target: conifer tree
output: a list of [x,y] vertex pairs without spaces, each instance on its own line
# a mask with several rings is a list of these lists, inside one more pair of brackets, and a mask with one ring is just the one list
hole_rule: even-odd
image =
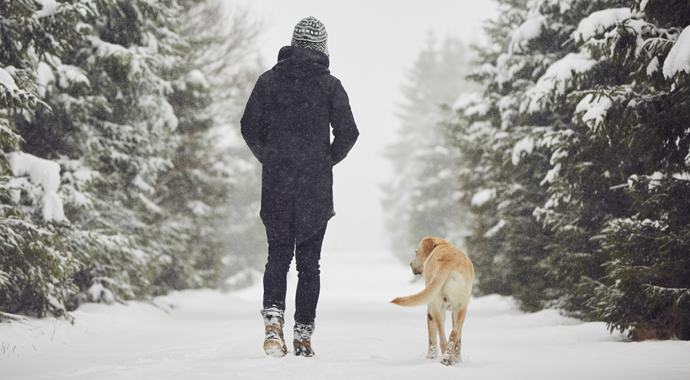
[[458,196],[455,186],[457,175],[453,169],[457,158],[447,144],[442,124],[450,115],[450,106],[460,94],[471,89],[473,85],[464,79],[470,68],[470,52],[460,40],[451,37],[439,43],[429,34],[425,48],[420,53],[417,61],[409,74],[409,82],[402,90],[407,104],[402,105],[400,117],[402,122],[397,142],[388,147],[387,156],[392,161],[396,174],[391,183],[385,186],[387,195],[384,201],[385,209],[390,211],[387,222],[394,253],[403,260],[409,260],[409,254],[423,237],[434,236],[446,238],[461,246],[469,222],[459,203],[455,202]]
[[[44,89],[40,77],[39,62],[51,56],[68,50],[80,37],[81,27],[74,27],[83,17],[95,13],[90,3],[78,1],[60,4],[56,8],[41,6],[41,2],[19,0],[0,4],[0,14],[3,20],[0,49],[0,145],[2,152],[0,159],[0,197],[3,211],[0,220],[0,311],[41,316],[51,313],[57,316],[65,314],[67,302],[75,295],[77,290],[73,283],[73,276],[80,264],[57,238],[55,231],[61,227],[62,220],[53,220],[36,195],[48,191],[43,185],[41,176],[46,174],[30,170],[28,180],[17,178],[16,174],[22,174],[27,169],[15,163],[32,156],[21,154],[22,145],[26,140],[17,124],[32,117],[35,105],[40,104],[38,111],[50,112],[50,107],[40,99]],[[49,162],[32,157],[33,162],[43,165]],[[8,160],[9,155],[13,156],[15,164],[11,166]],[[51,175],[58,176],[59,172],[51,170]]]
[[[51,220],[37,195],[45,191],[45,184],[36,184],[33,178],[16,182],[5,154],[0,159],[4,217],[0,222],[4,237],[0,259],[0,310],[41,315],[49,311],[59,315],[85,301],[110,302],[162,294],[169,290],[216,285],[227,261],[227,234],[219,234],[226,224],[229,200],[239,174],[233,170],[242,155],[233,150],[218,149],[218,123],[233,124],[245,99],[252,73],[244,64],[257,31],[238,14],[234,24],[217,17],[214,30],[205,19],[193,17],[198,8],[219,17],[223,2],[195,0],[150,2],[112,0],[51,2],[21,0],[0,5],[4,28],[0,53],[0,142],[4,153],[23,150],[39,162],[50,163],[50,169],[61,170],[59,193],[60,212],[64,201],[64,216]],[[237,220],[242,224],[243,210],[231,210]],[[218,75],[213,82],[205,78],[210,75]],[[219,47],[227,48],[218,55]]]
[[74,43],[71,49],[47,56],[40,68],[45,89],[45,99],[53,111],[39,110],[32,119],[16,123],[26,141],[26,150],[34,155],[57,160],[63,169],[61,193],[65,201],[66,214],[71,224],[60,229],[61,242],[72,251],[86,265],[74,278],[82,293],[81,299],[107,302],[145,296],[154,292],[155,285],[151,281],[169,259],[167,253],[171,248],[161,236],[156,223],[166,212],[154,200],[156,185],[161,173],[171,167],[171,157],[179,143],[174,133],[179,121],[166,97],[171,85],[165,74],[181,60],[178,50],[183,41],[175,31],[180,9],[175,2],[115,1],[99,3],[92,17],[81,24],[84,37]]
[[[218,142],[234,132],[239,116],[249,90],[251,71],[247,63],[253,55],[257,29],[250,20],[246,10],[229,7],[221,1],[194,1],[180,1],[183,11],[181,34],[187,42],[183,47],[181,64],[172,69],[172,92],[167,96],[179,121],[175,134],[181,139],[172,161],[172,167],[162,175],[157,191],[157,203],[168,211],[168,216],[160,222],[162,235],[167,236],[176,247],[170,251],[175,252],[156,281],[175,289],[194,287],[215,287],[224,273],[224,263],[234,256],[252,256],[250,251],[235,251],[234,242],[247,239],[251,233],[229,239],[227,218],[236,215],[235,223],[240,226],[248,224],[241,210],[227,207],[238,191],[237,187],[251,183],[249,173],[233,173],[234,162],[243,160],[242,154]],[[246,180],[238,181],[236,176],[242,176]]]
[[594,67],[587,75],[596,76],[610,75],[611,70],[622,74],[591,89],[574,95],[574,99],[581,99],[575,111],[589,129],[590,141],[601,141],[598,155],[592,162],[607,172],[606,178],[614,178],[609,187],[601,191],[603,196],[620,198],[625,202],[614,218],[607,220],[602,232],[602,251],[606,259],[606,277],[600,282],[595,282],[594,296],[588,301],[599,319],[607,322],[611,330],[627,331],[633,339],[690,339],[690,267],[688,203],[690,186],[690,110],[690,64],[687,59],[690,54],[690,5],[686,2],[643,1],[633,2],[631,9],[611,10],[630,14],[606,34],[582,35],[581,48],[612,67]]
[[161,222],[170,212],[157,204],[156,189],[161,174],[172,166],[173,153],[181,142],[175,133],[179,120],[166,96],[172,92],[170,74],[181,60],[180,48],[185,43],[178,33],[181,8],[173,1],[165,2],[112,1],[100,3],[86,23],[81,24],[84,37],[76,41],[70,49],[46,57],[40,67],[46,101],[52,106],[52,112],[40,109],[33,118],[16,124],[26,140],[26,150],[38,156],[57,160],[63,168],[63,184],[61,193],[66,201],[66,212],[71,224],[60,228],[61,243],[76,254],[85,266],[74,278],[82,292],[81,299],[108,302],[164,292],[156,282],[166,265],[174,261],[169,254],[184,251],[182,247],[189,236],[188,225],[176,225],[177,229],[164,229]]
[[207,46],[197,59],[202,70],[208,78],[213,78],[210,84],[210,90],[213,101],[209,111],[213,113],[216,126],[210,133],[211,139],[216,142],[214,152],[229,178],[231,190],[226,196],[227,202],[214,211],[220,219],[215,227],[215,232],[222,242],[224,251],[224,271],[221,275],[221,280],[242,273],[246,280],[243,284],[249,284],[253,270],[264,270],[266,238],[263,223],[259,217],[261,177],[261,167],[240,135],[240,119],[249,96],[258,76],[266,69],[258,53],[259,34],[261,29],[261,21],[257,21],[246,7],[238,5],[230,6],[222,0],[208,1],[208,6],[199,9],[198,17],[202,17],[202,22],[197,24],[197,29],[207,42]]
[[[480,289],[488,283],[496,290],[507,289],[528,309],[555,304],[577,317],[605,320],[611,329],[628,330],[632,338],[688,338],[688,291],[687,216],[688,114],[688,76],[690,68],[685,59],[690,48],[683,35],[689,21],[687,2],[641,1],[560,1],[544,0],[520,4],[512,1],[504,2],[502,17],[490,30],[501,52],[484,51],[482,68],[475,76],[488,86],[482,98],[459,106],[460,118],[451,128],[466,163],[464,186],[478,188],[473,197],[479,227],[493,215],[501,219],[489,233],[477,229],[473,238],[480,253],[495,249],[492,262],[479,260],[478,274],[486,270],[490,276],[479,276]],[[513,188],[532,195],[521,202],[534,218],[516,219],[509,212],[514,205]],[[543,227],[538,239],[529,234],[536,219]],[[527,245],[520,235],[533,238],[529,251],[520,252]],[[531,276],[520,260],[538,268]],[[515,287],[511,279],[529,279]],[[536,285],[530,295],[517,293]],[[539,195],[539,186],[548,193]],[[483,115],[474,111],[485,107]]]
[[[687,306],[682,303],[688,283],[678,279],[688,271],[687,260],[681,252],[684,241],[678,230],[664,227],[669,220],[683,224],[682,205],[684,182],[687,170],[687,88],[683,88],[685,71],[672,71],[665,81],[658,71],[660,61],[667,67],[671,42],[677,39],[681,29],[673,25],[676,13],[665,19],[650,17],[641,10],[640,4],[600,3],[597,8],[589,9],[569,38],[585,61],[579,63],[586,68],[566,81],[573,91],[559,100],[553,90],[548,96],[562,110],[573,116],[570,128],[551,132],[545,136],[554,150],[549,178],[549,200],[535,212],[544,222],[556,230],[552,270],[564,291],[562,307],[583,317],[593,316],[622,331],[629,329],[630,336],[640,339],[651,338],[687,337]],[[687,5],[676,4],[679,14],[687,14]],[[646,4],[655,14],[654,5],[666,7],[660,3],[650,2]]]
[[[487,31],[499,51],[480,51],[480,69],[471,76],[487,86],[483,94],[467,97],[457,103],[458,121],[449,124],[449,133],[461,154],[461,187],[465,196],[460,200],[476,214],[473,234],[468,240],[468,250],[474,253],[479,282],[478,289],[484,293],[513,294],[524,310],[539,310],[555,299],[554,283],[548,274],[549,243],[552,234],[532,216],[535,207],[543,203],[547,190],[540,182],[547,172],[550,153],[549,147],[540,144],[541,138],[551,127],[563,123],[563,116],[546,109],[528,109],[529,91],[535,80],[546,71],[548,65],[566,55],[560,44],[565,40],[563,29],[566,25],[560,19],[552,20],[538,12],[540,2],[505,1],[499,19],[488,26]],[[545,33],[534,39],[536,33]]]

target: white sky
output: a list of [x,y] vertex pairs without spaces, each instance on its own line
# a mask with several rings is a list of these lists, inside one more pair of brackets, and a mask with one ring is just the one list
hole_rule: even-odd
[[279,49],[290,43],[293,28],[302,18],[313,16],[323,22],[329,35],[328,43],[332,74],[340,79],[348,93],[353,111],[360,133],[360,138],[348,157],[334,169],[334,190],[336,215],[329,224],[323,249],[334,250],[361,250],[382,249],[388,247],[388,238],[385,233],[380,184],[387,182],[392,173],[391,164],[381,155],[384,149],[396,141],[400,121],[395,115],[403,99],[399,93],[406,76],[421,50],[430,31],[440,38],[447,36],[460,37],[468,43],[475,43],[483,38],[482,22],[495,16],[496,4],[490,0],[291,0],[237,0],[237,3],[247,5],[254,15],[264,21],[265,28],[261,40],[261,54],[268,69],[275,63]]

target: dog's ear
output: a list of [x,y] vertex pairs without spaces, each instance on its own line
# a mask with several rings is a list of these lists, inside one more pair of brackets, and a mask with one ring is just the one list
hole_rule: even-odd
[[428,238],[423,239],[422,244],[423,249],[426,255],[428,256],[431,252],[433,249],[435,245],[433,238],[428,237]]

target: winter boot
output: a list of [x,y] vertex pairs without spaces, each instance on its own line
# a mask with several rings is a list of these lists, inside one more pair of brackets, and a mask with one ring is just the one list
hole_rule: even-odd
[[277,308],[268,308],[261,311],[264,320],[265,328],[265,334],[266,334],[263,346],[265,353],[268,355],[276,357],[284,357],[288,352],[285,343],[283,332],[283,327],[284,315],[283,311]]
[[310,339],[314,331],[315,326],[314,322],[307,324],[297,323],[296,321],[294,328],[294,338],[293,342],[294,348],[294,355],[297,356],[311,357],[314,355],[314,351],[312,350],[311,343]]

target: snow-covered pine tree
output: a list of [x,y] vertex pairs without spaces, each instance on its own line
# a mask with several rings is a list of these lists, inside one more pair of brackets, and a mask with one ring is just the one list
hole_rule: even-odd
[[171,157],[171,166],[162,172],[156,184],[155,203],[165,211],[158,214],[154,224],[161,246],[169,259],[160,263],[160,272],[153,275],[154,294],[164,293],[169,289],[182,289],[214,285],[217,281],[221,251],[212,232],[213,212],[226,196],[230,188],[218,174],[209,156],[212,151],[208,132],[213,126],[213,120],[208,111],[211,100],[208,81],[194,61],[201,49],[196,30],[192,30],[186,17],[195,6],[203,6],[203,1],[178,1],[182,9],[178,29],[185,40],[180,42],[180,60],[162,73],[170,83],[167,98],[178,121],[174,132],[178,139],[178,143]]
[[469,224],[468,212],[456,201],[459,195],[456,189],[457,174],[454,169],[457,157],[449,147],[441,123],[451,115],[450,106],[460,93],[471,90],[475,86],[464,79],[469,72],[471,53],[461,40],[449,37],[438,43],[432,35],[428,35],[426,44],[408,75],[409,82],[402,89],[405,100],[400,112],[401,124],[398,141],[387,148],[387,156],[393,164],[395,175],[392,181],[385,186],[384,208],[387,212],[387,228],[391,236],[391,242],[395,254],[405,261],[409,260],[410,253],[423,237],[432,236],[443,237],[461,246]]
[[[582,75],[600,78],[608,75],[608,80],[573,94],[573,102],[579,101],[576,111],[579,119],[586,127],[587,144],[569,144],[569,153],[576,157],[590,156],[591,170],[611,180],[588,181],[585,187],[594,188],[598,182],[604,185],[597,196],[604,199],[622,199],[616,203],[620,208],[606,223],[601,233],[602,253],[606,259],[606,277],[603,283],[593,282],[594,296],[588,301],[599,319],[606,322],[611,330],[627,331],[633,339],[690,339],[690,169],[690,4],[686,1],[632,1],[632,7],[605,10],[588,16],[589,25],[581,25],[573,35],[581,50],[589,52],[600,63]],[[615,23],[604,24],[606,19],[617,19]],[[563,173],[571,183],[573,176]]]
[[[465,239],[466,247],[476,269],[475,274],[478,281],[475,290],[483,294],[510,294],[510,289],[506,286],[500,266],[501,256],[497,255],[502,239],[502,234],[495,234],[502,225],[496,211],[495,190],[490,186],[493,165],[487,160],[492,134],[492,119],[499,117],[493,108],[495,101],[482,95],[487,91],[477,90],[460,96],[452,106],[457,116],[445,124],[447,130],[446,134],[450,144],[460,156],[458,163],[459,188],[463,196],[458,201],[471,210],[473,221],[469,235]],[[505,4],[499,5],[499,15],[496,21],[487,21],[485,31],[490,38],[493,46],[489,48],[473,46],[476,58],[475,64],[481,67],[467,77],[480,84],[484,88],[488,87],[494,75],[494,68],[503,47],[507,48],[508,33],[515,24],[514,17],[519,17],[514,8],[524,9],[524,1],[512,6]]]
[[[219,136],[209,130],[219,122],[210,116],[219,110],[235,109],[227,113],[238,119],[239,104],[244,102],[253,71],[240,64],[257,33],[238,15],[234,25],[199,38],[188,25],[199,26],[202,21],[192,19],[187,11],[204,1],[106,1],[82,1],[21,1],[1,4],[2,15],[9,27],[4,29],[2,53],[7,62],[2,70],[2,118],[4,151],[16,150],[25,134],[24,149],[33,155],[58,161],[62,170],[61,198],[65,200],[65,223],[49,223],[50,232],[24,222],[40,217],[37,197],[23,197],[21,208],[11,206],[16,192],[6,185],[2,188],[6,220],[28,213],[20,227],[30,230],[7,237],[6,253],[28,243],[40,264],[18,265],[17,255],[2,256],[2,310],[37,314],[65,312],[64,303],[75,295],[75,282],[81,291],[79,300],[108,302],[163,293],[169,289],[215,285],[222,269],[221,256],[227,252],[219,234],[226,216],[232,169],[236,151],[214,149]],[[230,44],[237,44],[222,57],[220,67],[208,55],[203,63],[198,57]],[[7,181],[13,178],[4,155],[1,161]],[[204,77],[210,72],[219,75],[210,87]],[[40,97],[45,107],[29,112]],[[78,261],[70,256],[70,252],[84,264],[76,274]],[[234,212],[240,224],[244,213]],[[37,96],[18,88],[33,89]],[[233,94],[222,97],[212,91]],[[16,275],[22,271],[31,272],[23,277]],[[211,2],[217,10],[223,3]]]
[[212,101],[207,112],[213,115],[214,128],[207,132],[207,138],[214,143],[209,145],[208,158],[216,162],[213,169],[227,178],[232,189],[222,196],[223,204],[213,208],[212,213],[218,219],[213,232],[222,244],[225,254],[223,258],[224,266],[220,281],[246,270],[250,271],[239,276],[247,281],[239,281],[235,286],[248,285],[252,275],[244,276],[254,269],[261,270],[264,264],[266,239],[263,224],[258,215],[260,200],[261,168],[241,136],[239,129],[239,122],[250,93],[257,78],[264,70],[258,55],[260,24],[247,7],[220,0],[211,0],[187,13],[190,19],[190,32],[197,36],[199,48],[194,61],[206,78],[211,78],[208,82]]
[[[248,60],[253,56],[254,42],[258,29],[251,22],[246,10],[230,7],[218,0],[207,1],[191,0],[179,2],[184,9],[181,34],[186,40],[182,62],[171,71],[172,92],[167,96],[179,121],[175,132],[180,138],[178,147],[172,160],[173,166],[161,176],[157,190],[156,202],[168,211],[168,216],[160,222],[161,234],[178,247],[170,251],[171,262],[163,265],[164,270],[155,281],[165,288],[216,287],[224,270],[223,260],[229,255],[244,259],[251,254],[251,250],[236,252],[228,240],[227,214],[241,214],[240,210],[226,208],[235,192],[234,184],[244,184],[251,181],[237,181],[236,177],[249,177],[232,171],[234,161],[243,159],[234,151],[219,143],[223,137],[227,138],[229,126],[238,120],[241,109],[237,105],[246,101],[250,81]],[[242,226],[248,223],[239,216],[235,223]]]
[[[551,147],[545,143],[544,136],[554,130],[565,128],[570,117],[551,102],[542,103],[543,97],[539,95],[552,89],[554,82],[544,81],[540,78],[555,78],[551,66],[575,50],[561,44],[568,39],[578,9],[572,9],[567,1],[511,1],[501,1],[499,18],[488,25],[487,32],[493,43],[491,47],[480,50],[480,68],[472,77],[487,86],[483,94],[460,99],[456,105],[459,120],[449,125],[449,132],[462,155],[461,183],[466,195],[461,201],[470,207],[477,217],[468,250],[475,253],[480,291],[487,293],[496,292],[514,295],[524,310],[538,310],[551,304],[563,294],[551,268],[553,233],[534,217],[533,211],[546,200],[548,184],[543,181],[550,167]],[[566,89],[560,89],[560,97],[564,96]],[[539,96],[539,102],[532,100]]]
[[[0,217],[0,311],[43,316],[49,312],[57,316],[65,314],[67,302],[78,292],[71,279],[80,264],[61,243],[54,233],[64,220],[61,204],[55,192],[59,185],[59,165],[21,152],[21,143],[25,141],[16,127],[17,123],[31,118],[37,103],[43,104],[39,111],[49,111],[49,107],[38,99],[43,92],[38,63],[46,57],[64,52],[78,39],[81,28],[75,26],[86,15],[94,13],[89,2],[76,1],[59,5],[52,2],[18,0],[0,3],[0,17],[4,20],[0,46],[0,144],[2,151],[0,158],[0,196],[3,211]],[[29,177],[17,178],[15,174]]]
[[[175,28],[180,9],[174,1],[151,2],[143,1],[100,1],[94,16],[78,24],[84,36],[70,49],[46,56],[38,70],[45,89],[45,98],[54,111],[39,110],[32,119],[17,124],[26,141],[26,150],[37,156],[54,159],[60,163],[63,170],[61,193],[66,202],[65,211],[72,224],[60,230],[61,240],[86,266],[74,278],[82,293],[82,299],[110,301],[144,296],[153,293],[151,280],[167,260],[166,247],[159,239],[155,223],[164,211],[153,199],[159,174],[171,167],[171,157],[179,142],[174,132],[177,120],[166,97],[171,85],[162,75],[179,61],[178,49],[182,41]],[[62,8],[69,3],[59,3]]]
[[[539,1],[528,2],[527,16],[511,34],[510,54],[503,61],[518,61],[518,65],[503,65],[487,66],[484,75],[489,78],[505,76],[512,78],[526,67],[532,76],[519,83],[527,88],[518,99],[514,120],[525,118],[539,128],[529,128],[535,147],[532,151],[518,148],[533,145],[522,140],[513,145],[513,160],[543,171],[524,159],[542,150],[551,157],[541,184],[548,187],[548,196],[533,213],[553,234],[544,247],[550,251],[542,262],[560,306],[574,315],[584,318],[594,316],[607,322],[611,329],[630,330],[630,335],[638,339],[651,338],[686,337],[688,315],[686,302],[688,263],[686,235],[687,216],[686,193],[688,154],[688,72],[687,51],[682,32],[688,25],[686,2],[672,3],[673,12],[668,12],[669,2],[627,2],[605,1]],[[543,55],[543,40],[554,42],[563,48],[551,55]],[[539,58],[545,65],[534,70],[519,54]],[[508,177],[497,168],[488,166],[487,172],[504,182]],[[504,97],[500,98],[502,122],[511,102]],[[539,114],[548,115],[547,124],[541,124],[533,118]],[[497,187],[495,198],[503,204],[508,200]],[[513,85],[507,90],[510,95],[519,95],[520,87]],[[488,146],[495,150],[501,143],[487,138]],[[516,150],[529,154],[516,160]],[[502,137],[488,129],[484,135]],[[517,247],[514,241],[506,245],[510,249]],[[558,37],[546,38],[556,32]],[[504,233],[507,242],[511,235]]]
[[[598,197],[598,187],[577,194],[571,190],[585,188],[578,182],[566,185],[559,181],[559,174],[564,166],[577,175],[585,173],[591,168],[585,160],[574,159],[561,144],[576,135],[579,127],[573,121],[574,106],[567,97],[572,91],[589,86],[603,78],[592,78],[582,74],[597,63],[587,53],[579,50],[572,42],[572,33],[590,14],[619,3],[608,1],[537,1],[530,3],[529,19],[518,28],[514,37],[519,35],[518,31],[526,32],[518,39],[526,46],[537,43],[557,31],[558,35],[554,48],[557,53],[549,57],[542,70],[535,75],[520,105],[524,113],[530,115],[543,114],[551,117],[545,128],[533,134],[536,144],[544,148],[550,162],[543,162],[542,177],[539,184],[548,187],[549,196],[533,207],[534,215],[553,236],[544,247],[550,251],[544,263],[547,276],[554,285],[552,295],[560,307],[581,318],[588,318],[590,309],[585,304],[592,291],[582,286],[582,278],[601,278],[604,274],[601,265],[605,259],[600,253],[600,243],[591,238],[599,234],[603,221],[616,212],[620,205],[618,198]],[[542,27],[530,34],[530,20]],[[526,54],[541,58],[539,53],[532,53],[528,50]],[[589,177],[580,179],[590,182],[596,174]],[[595,186],[601,186],[602,182],[595,182]],[[576,137],[573,141],[585,141]],[[574,193],[567,197],[568,190]]]

